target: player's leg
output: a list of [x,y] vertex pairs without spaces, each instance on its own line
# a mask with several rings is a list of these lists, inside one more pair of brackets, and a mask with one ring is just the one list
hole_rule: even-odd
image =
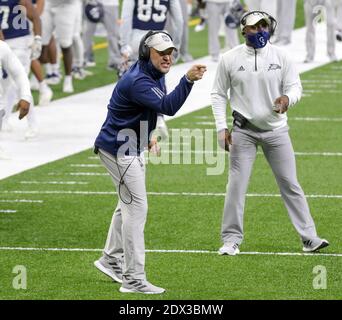
[[288,127],[286,127],[270,132],[263,134],[263,143],[262,145],[265,156],[272,169],[279,187],[282,198],[292,223],[304,243],[307,241],[311,241],[314,243],[320,243],[321,239],[317,236],[315,224],[310,213],[309,207],[302,189],[297,179],[295,156],[291,141],[288,132]]
[[108,47],[108,51],[109,57],[107,65],[108,69],[113,70],[117,70],[119,65],[121,62],[121,57],[119,45],[119,26],[118,22],[119,16],[119,6],[110,6],[104,5],[104,14],[103,23],[107,31]]
[[233,143],[230,147],[229,164],[229,173],[222,221],[221,234],[222,241],[224,245],[219,251],[220,254],[225,254],[234,255],[239,252],[238,249],[233,246],[236,245],[241,245],[243,238],[243,223],[245,200],[246,194],[251,173],[257,150],[257,134],[248,128],[241,129],[234,126],[232,134],[232,139]]

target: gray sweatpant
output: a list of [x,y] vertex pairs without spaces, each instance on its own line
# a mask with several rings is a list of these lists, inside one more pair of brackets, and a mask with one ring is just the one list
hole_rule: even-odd
[[[218,58],[220,53],[220,49],[219,32],[221,23],[223,19],[224,14],[230,10],[229,2],[219,3],[211,2],[207,2],[206,7],[208,18],[208,38],[209,54],[214,58]],[[225,26],[224,30],[226,35],[225,40],[225,46],[229,49],[233,48],[239,44],[238,33],[236,29],[231,29]]]
[[315,39],[315,18],[317,14],[316,9],[320,6],[324,6],[326,10],[327,36],[327,53],[330,58],[335,58],[335,49],[336,45],[335,40],[335,31],[336,27],[335,16],[334,8],[332,0],[305,0],[304,5],[306,29],[306,59],[310,61],[314,59],[316,46]]
[[130,156],[116,157],[100,149],[99,154],[101,161],[108,171],[113,181],[119,196],[119,200],[111,221],[104,250],[104,254],[111,258],[121,259],[124,255],[123,276],[127,279],[146,279],[145,270],[145,256],[144,229],[147,216],[147,201],[145,181],[145,163],[143,154],[140,156]]
[[277,28],[276,27],[277,42],[291,43],[291,37],[295,22],[296,10],[296,0],[286,0],[288,1],[281,0],[277,0],[277,23],[278,21]]
[[253,164],[256,157],[257,149],[258,144],[262,147],[265,156],[275,176],[281,195],[293,225],[303,241],[315,239],[317,235],[314,222],[311,216],[305,196],[302,189],[297,180],[295,157],[287,126],[273,131],[258,131],[255,129],[246,128],[242,129],[234,126],[232,134],[232,144],[230,150],[230,161],[229,174],[224,209],[221,234],[223,242],[234,242],[241,245],[243,238],[243,222],[245,198]]
[[[117,65],[121,63],[121,57],[119,45],[119,26],[118,22],[119,14],[119,7],[117,6],[104,5],[104,17],[102,22],[107,32],[108,48],[109,57],[108,61],[108,65]],[[83,39],[85,55],[85,60],[88,61],[92,59],[92,53],[93,37],[95,33],[97,24],[85,19],[85,27],[83,35]]]

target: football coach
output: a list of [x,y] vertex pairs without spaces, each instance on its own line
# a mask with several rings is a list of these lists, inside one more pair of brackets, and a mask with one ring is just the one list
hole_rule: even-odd
[[[314,252],[329,245],[328,241],[319,237],[303,191],[297,179],[295,157],[288,129],[286,112],[300,100],[302,92],[300,77],[294,65],[282,49],[268,42],[276,27],[276,20],[266,12],[258,11],[252,11],[245,14],[241,20],[241,30],[246,42],[225,53],[219,63],[211,95],[212,99],[212,107],[218,133],[219,144],[230,153],[229,175],[222,222],[221,234],[223,245],[219,250],[220,255],[236,255],[243,240],[243,225],[245,198],[250,176],[259,145],[261,147],[275,177],[284,203],[292,223],[303,243],[303,252]],[[226,107],[228,99],[228,89],[230,93],[230,103],[234,118],[232,131],[228,130],[226,119]]]
[[120,292],[125,293],[134,292],[148,294],[160,294],[166,290],[156,286],[147,281],[145,271],[145,257],[144,228],[148,212],[145,178],[145,164],[143,151],[147,148],[151,149],[156,142],[151,140],[151,133],[155,129],[158,113],[172,116],[181,108],[190,93],[195,81],[200,80],[206,70],[206,65],[193,65],[182,78],[174,90],[166,94],[165,77],[173,63],[172,56],[175,47],[171,37],[168,33],[159,31],[149,31],[141,40],[139,48],[139,59],[122,77],[118,82],[112,94],[108,107],[107,117],[96,139],[94,152],[99,154],[101,161],[111,176],[119,196],[118,203],[113,215],[102,257],[94,263],[97,268],[117,282],[121,283]]

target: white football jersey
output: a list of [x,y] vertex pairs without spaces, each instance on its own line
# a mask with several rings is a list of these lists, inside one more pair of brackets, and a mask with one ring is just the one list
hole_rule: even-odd
[[[30,84],[26,73],[24,68],[16,56],[5,42],[0,40],[0,75],[2,80],[3,74],[3,70],[15,81],[17,86],[19,90],[19,98],[27,101],[31,103],[32,101],[32,97],[30,89]],[[3,101],[3,90],[2,83],[0,80],[0,100]]]

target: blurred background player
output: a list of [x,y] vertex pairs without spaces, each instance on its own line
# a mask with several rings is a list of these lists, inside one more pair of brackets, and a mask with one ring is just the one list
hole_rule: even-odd
[[[42,47],[41,30],[41,22],[36,10],[32,4],[31,0],[0,0],[1,11],[0,16],[0,23],[4,38],[6,42],[20,61],[28,75],[30,70],[31,60],[34,60],[40,57]],[[5,122],[7,129],[11,130],[11,126],[8,122],[8,118],[13,109],[13,107],[18,101],[17,80],[10,77],[6,77],[2,80],[1,78],[5,102],[5,116],[3,120]],[[33,103],[27,116],[28,124],[28,128],[25,134],[26,139],[32,138],[36,136],[38,131],[38,127],[34,112]],[[32,37],[28,20],[32,21],[33,35]]]
[[147,3],[144,3],[138,0],[124,0],[122,7],[122,11],[121,15],[122,23],[120,30],[121,53],[124,57],[136,62],[138,58],[138,52],[140,40],[146,33],[147,30],[160,31],[169,31],[165,29],[167,18],[173,26],[175,30],[178,30],[176,37],[173,41],[179,53],[179,51],[183,29],[182,9],[179,0],[175,0],[171,1],[167,0],[152,0]]
[[[189,62],[193,61],[193,57],[192,56],[189,52],[189,34],[188,23],[189,17],[188,0],[179,0],[180,2],[182,13],[183,22],[182,33],[181,41],[180,45],[178,58],[182,60],[184,62]],[[170,34],[174,38],[178,37],[176,35],[179,31],[179,30],[175,28],[175,27],[172,23],[171,24],[172,20],[168,18],[166,26],[166,30],[169,30]]]
[[197,2],[196,7],[193,14],[194,15],[198,13],[200,19],[199,23],[195,26],[194,31],[196,32],[200,32],[204,30],[206,25],[207,16],[206,9],[206,4],[205,0],[196,0]]
[[306,29],[306,57],[304,61],[305,63],[309,63],[313,61],[315,56],[316,43],[315,42],[315,31],[316,27],[315,25],[318,21],[319,17],[326,19],[327,29],[327,54],[330,61],[338,61],[335,53],[336,47],[336,40],[335,29],[336,27],[333,0],[304,0],[304,6]]
[[[225,16],[231,9],[232,4],[237,1],[227,0],[206,0],[206,8],[208,19],[207,18],[208,30],[208,50],[211,57],[212,61],[217,62],[219,59],[220,52],[220,48],[219,33],[222,21],[223,21]],[[224,28],[225,36],[225,48],[230,49],[236,46],[240,43],[237,30],[230,28],[228,28],[225,24]]]
[[94,61],[92,46],[93,44],[93,37],[95,33],[97,25],[101,22],[104,26],[107,33],[108,47],[108,55],[107,70],[117,70],[121,62],[121,57],[119,45],[119,36],[120,32],[119,17],[119,0],[87,0],[85,6],[85,15],[83,40],[85,51],[84,56],[86,65]]
[[[26,71],[16,56],[9,47],[4,41],[0,40],[0,78],[4,77],[3,70],[6,70],[6,76],[15,79],[19,93],[19,100],[17,106],[19,113],[19,119],[21,119],[27,115],[30,109],[30,105],[33,101],[30,89],[30,84],[27,75]],[[2,116],[4,113],[4,109],[6,102],[4,98],[4,88],[2,87],[2,83],[0,83],[0,132],[2,125]],[[0,146],[0,159],[6,159],[10,158]]]
[[334,5],[335,14],[336,28],[336,38],[338,41],[342,41],[342,0],[335,0]]
[[46,0],[45,8],[42,16],[43,30],[42,38],[43,46],[43,50],[41,59],[44,63],[48,63],[48,46],[54,31],[58,42],[58,43],[62,50],[64,67],[65,74],[63,86],[63,92],[67,93],[71,93],[74,91],[72,79],[72,64],[73,60],[72,49],[72,45],[74,36],[74,32],[79,12],[78,0]]
[[[169,23],[173,24],[174,30],[178,30],[173,41],[178,53],[180,47],[183,27],[182,10],[179,0],[151,0],[147,3],[137,0],[124,0],[122,6],[122,11],[121,15],[122,23],[120,30],[121,53],[123,57],[121,68],[127,68],[129,65],[138,60],[139,46],[141,38],[150,30],[157,31],[169,31],[165,29],[167,19],[171,20]],[[166,139],[168,136],[168,130],[163,115],[158,115],[157,121],[156,132],[159,139]]]
[[[38,105],[43,106],[49,104],[53,96],[53,92],[45,80],[41,64],[39,60],[40,59],[36,59],[31,61],[31,81],[30,79],[31,90],[39,90],[39,100]],[[32,0],[32,2],[35,6],[38,16],[41,16],[45,4],[45,0]]]
[[87,76],[92,74],[92,73],[84,69],[84,46],[82,38],[83,14],[83,0],[76,0],[76,4],[78,8],[76,12],[77,12],[74,30],[72,46],[73,59],[72,64],[72,75],[75,79],[82,80]]
[[[269,14],[277,19],[277,15],[276,17],[277,11],[276,7],[277,5],[277,0],[244,0],[245,4],[247,7],[248,11],[263,11],[269,13]],[[282,1],[287,4],[287,0],[279,0]]]
[[281,0],[277,0],[276,13],[277,19],[276,40],[272,43],[279,45],[287,45],[291,43],[291,37],[293,29],[294,29],[296,13],[296,0],[289,0],[285,1]]

